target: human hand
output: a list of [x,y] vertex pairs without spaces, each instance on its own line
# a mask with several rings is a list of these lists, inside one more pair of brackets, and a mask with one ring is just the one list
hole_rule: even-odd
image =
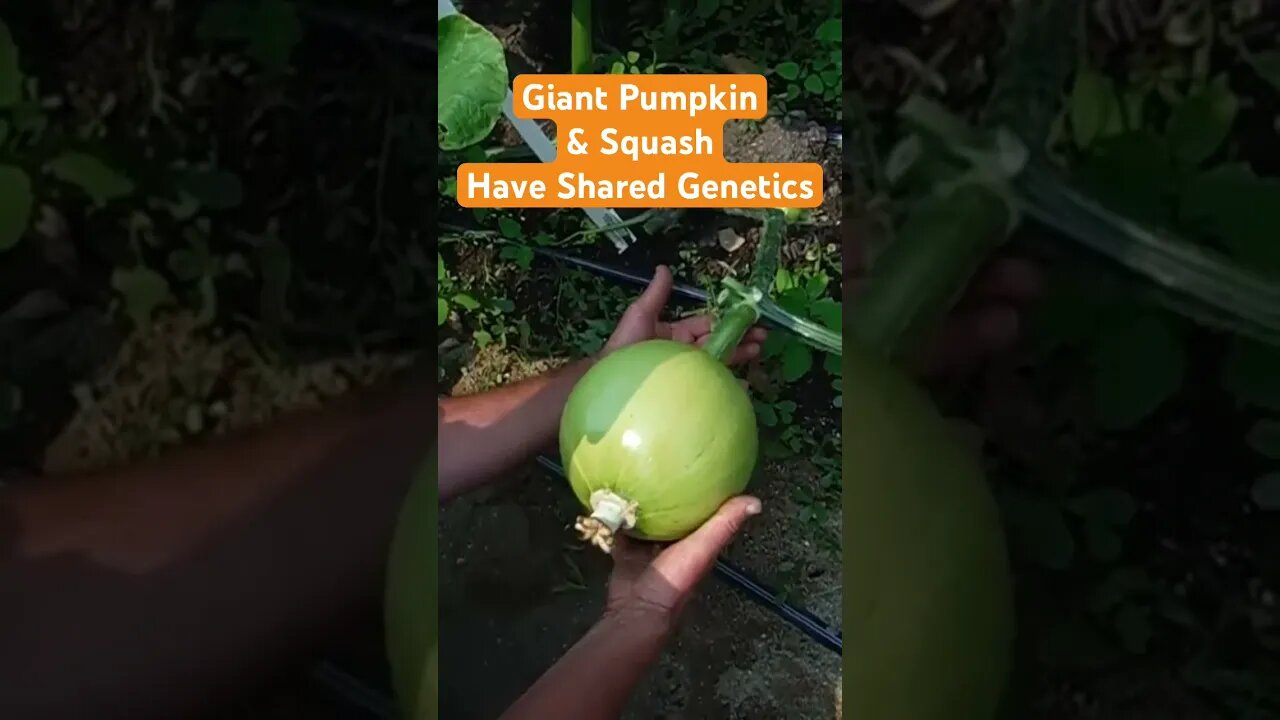
[[[1018,338],[1024,308],[1041,294],[1042,280],[1037,266],[1025,260],[1005,257],[992,260],[973,280],[921,360],[921,370],[929,375],[951,374],[971,370],[992,357],[1009,349]],[[856,291],[865,272],[865,247],[857,224],[847,224],[843,231],[844,289],[853,294],[856,307]]]
[[667,546],[637,540],[618,534],[611,554],[614,564],[608,587],[606,614],[654,624],[665,629],[669,628],[687,603],[699,582],[711,571],[718,556],[730,543],[749,517],[759,514],[762,508],[761,500],[744,494],[725,502],[714,515],[695,531],[681,540]]
[[[656,270],[654,277],[642,295],[629,306],[602,350],[603,355],[625,346],[651,339],[668,339],[691,344],[703,344],[712,329],[712,316],[701,314],[670,323],[660,320],[661,314],[668,303],[673,285],[673,279],[668,267],[659,265]],[[752,327],[729,358],[729,364],[742,364],[759,356],[762,344],[768,335],[763,327]]]

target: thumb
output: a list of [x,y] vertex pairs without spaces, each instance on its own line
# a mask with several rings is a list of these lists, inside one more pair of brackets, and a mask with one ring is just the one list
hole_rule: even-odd
[[655,560],[651,568],[658,573],[679,592],[686,592],[694,586],[710,571],[719,555],[730,543],[749,517],[759,514],[763,506],[757,498],[745,495],[732,498],[721,506],[715,515],[693,533],[670,547]]
[[654,277],[639,298],[633,302],[627,314],[635,313],[650,317],[655,320],[660,316],[668,301],[673,287],[673,278],[668,268],[664,265],[659,265],[655,271]]

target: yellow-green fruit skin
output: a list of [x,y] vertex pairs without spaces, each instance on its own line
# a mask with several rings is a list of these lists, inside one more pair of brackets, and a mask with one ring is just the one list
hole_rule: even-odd
[[844,397],[843,438],[846,591],[842,632],[852,643],[844,658],[848,717],[858,720],[993,720],[999,710],[1011,662],[1015,623],[1011,575],[1001,521],[976,452],[940,417],[930,399],[902,373],[881,358],[845,345],[843,358],[848,387]]
[[386,644],[394,689],[403,720],[438,720],[438,641],[437,538],[438,497],[436,456],[433,452],[418,472],[402,507],[389,554],[385,598]]
[[605,488],[638,505],[636,525],[627,534],[646,540],[667,541],[682,538],[705,522],[727,499],[745,491],[755,466],[758,452],[758,427],[749,396],[725,364],[693,345],[660,339],[630,345],[606,355],[577,382],[568,400],[560,423],[560,452],[571,487],[584,508],[590,508],[591,492]]

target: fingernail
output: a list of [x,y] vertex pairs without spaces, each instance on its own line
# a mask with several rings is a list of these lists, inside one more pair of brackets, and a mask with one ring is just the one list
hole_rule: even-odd
[[746,506],[746,513],[750,516],[754,516],[760,514],[762,510],[762,503],[758,500],[753,500]]

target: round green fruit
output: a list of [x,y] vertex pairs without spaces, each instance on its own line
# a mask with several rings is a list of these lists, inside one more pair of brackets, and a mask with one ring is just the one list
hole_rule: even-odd
[[668,541],[684,537],[705,522],[727,499],[744,491],[757,461],[758,433],[752,402],[725,364],[693,345],[666,340],[650,340],[625,347],[607,355],[581,378],[570,395],[560,425],[560,450],[571,487],[590,516],[579,519],[578,528],[584,537],[609,552],[614,534],[620,532],[645,540]]
[[437,568],[437,516],[438,500],[436,455],[432,452],[420,469],[402,507],[389,556],[385,600],[386,634],[388,657],[395,691],[404,719],[409,720],[436,720],[438,716],[437,644],[438,639]]

